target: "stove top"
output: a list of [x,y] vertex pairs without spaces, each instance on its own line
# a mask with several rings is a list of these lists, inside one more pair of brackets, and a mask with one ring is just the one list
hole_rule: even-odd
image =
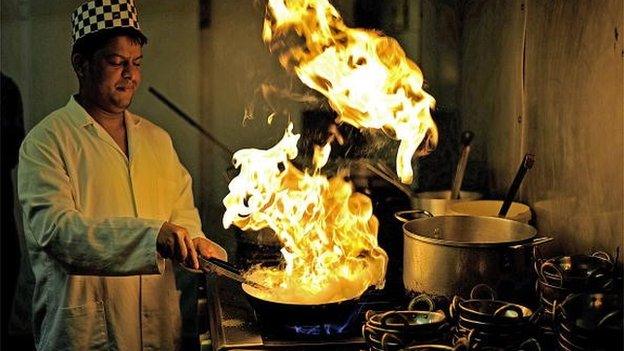
[[307,335],[281,332],[262,325],[258,320],[239,283],[220,277],[208,276],[208,291],[210,332],[212,337],[213,351],[228,350],[342,350],[346,351],[368,349],[360,332],[361,326],[364,320],[364,313],[369,309],[389,309],[391,304],[378,296],[366,299],[362,299],[360,311],[352,326],[346,331],[338,335]]

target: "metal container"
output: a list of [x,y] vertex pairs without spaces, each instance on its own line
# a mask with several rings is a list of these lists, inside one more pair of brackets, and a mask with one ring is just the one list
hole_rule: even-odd
[[[499,217],[498,213],[504,201],[496,200],[480,200],[476,201],[449,204],[446,214],[449,215],[465,215],[478,216]],[[512,202],[506,216],[504,218],[518,221],[523,223],[528,224],[532,218],[532,215],[530,207],[524,204],[516,202]]]
[[460,191],[460,200],[451,200],[451,190],[443,190],[439,191],[435,191],[419,192],[415,194],[415,196],[410,199],[412,209],[418,209],[425,210],[431,213],[435,216],[445,215],[450,205],[462,201],[477,200],[482,198],[483,194],[478,192],[464,191]]
[[406,290],[449,297],[456,295],[467,296],[475,285],[483,283],[493,287],[502,299],[521,302],[531,295],[534,278],[532,270],[532,247],[552,240],[552,238],[536,238],[537,231],[532,226],[515,221],[500,218],[469,216],[441,216],[411,220],[403,225],[404,238],[403,282]]

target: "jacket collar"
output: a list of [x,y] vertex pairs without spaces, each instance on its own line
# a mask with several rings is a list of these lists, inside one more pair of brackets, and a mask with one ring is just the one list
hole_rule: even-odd
[[[66,108],[70,111],[69,115],[72,120],[79,126],[84,127],[96,123],[95,119],[77,102],[74,95],[72,95],[67,103]],[[124,117],[127,126],[137,126],[140,122],[141,118],[130,112],[127,109],[124,113]]]

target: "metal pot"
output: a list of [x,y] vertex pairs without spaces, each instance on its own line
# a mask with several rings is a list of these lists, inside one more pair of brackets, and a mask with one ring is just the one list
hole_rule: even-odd
[[[531,295],[534,279],[532,275],[532,247],[552,240],[552,237],[536,238],[537,231],[532,226],[515,221],[500,218],[469,216],[439,216],[408,221],[403,225],[404,241],[403,282],[406,290],[450,297],[455,295],[468,296],[472,286],[484,283],[494,288],[502,299],[509,301],[521,301]],[[398,219],[407,220],[402,216],[397,214]]]
[[410,198],[411,207],[414,209],[421,209],[429,212],[436,216],[445,215],[449,207],[453,204],[461,201],[476,200],[483,198],[483,194],[478,192],[464,191],[460,191],[460,200],[451,200],[451,190],[444,190],[440,191],[435,191],[419,192]]

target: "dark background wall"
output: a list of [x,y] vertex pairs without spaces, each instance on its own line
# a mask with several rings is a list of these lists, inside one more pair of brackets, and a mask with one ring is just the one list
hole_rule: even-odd
[[474,129],[483,138],[477,138],[474,157],[485,160],[488,167],[490,189],[495,194],[502,195],[510,182],[525,152],[536,153],[537,160],[528,177],[519,198],[534,209],[541,234],[556,236],[555,244],[550,246],[552,251],[572,253],[599,250],[612,252],[623,242],[624,100],[624,57],[623,32],[624,4],[622,0],[594,1],[537,0],[509,1],[464,1],[460,8],[462,20],[461,71],[461,114],[464,127]]

